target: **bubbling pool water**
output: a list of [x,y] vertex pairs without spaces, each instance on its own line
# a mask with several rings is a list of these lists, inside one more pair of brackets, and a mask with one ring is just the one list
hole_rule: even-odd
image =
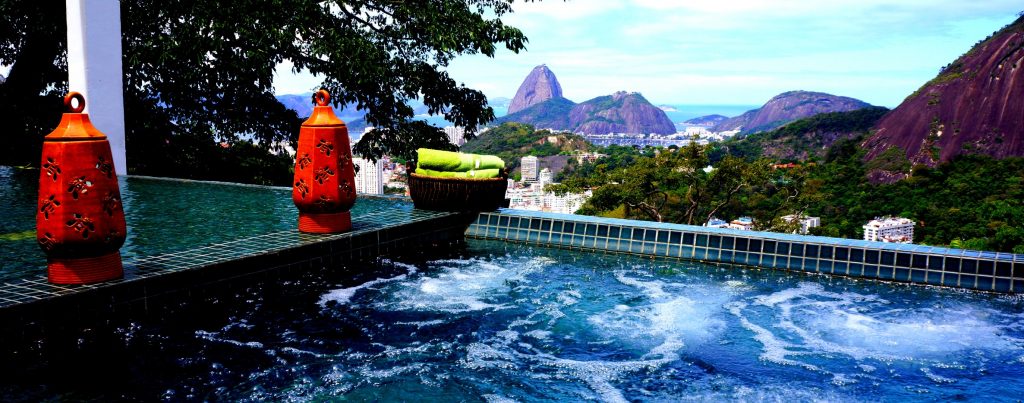
[[[769,282],[762,273],[719,269],[690,264],[644,261],[613,257],[596,258],[561,252],[538,256],[529,249],[519,249],[515,254],[429,262],[423,270],[413,268],[395,281],[371,282],[353,298],[367,304],[378,314],[428,316],[418,321],[394,322],[413,326],[412,333],[434,328],[440,333],[458,323],[473,322],[451,337],[466,343],[435,347],[457,359],[444,369],[484,390],[486,400],[547,398],[622,401],[638,399],[855,400],[897,396],[927,398],[982,394],[992,382],[1019,392],[1024,383],[1001,377],[1024,369],[1024,341],[1019,301],[918,287],[910,288],[818,278],[777,277]],[[324,303],[326,311],[343,309],[349,298],[339,298],[336,304]],[[986,384],[974,392],[970,385]],[[421,351],[432,343],[417,344]]]
[[161,375],[131,383],[140,390],[119,397],[259,401],[357,400],[478,401],[717,401],[1012,400],[1024,395],[1024,303],[1020,298],[759,270],[727,268],[616,255],[598,255],[471,240],[462,257],[416,262],[382,260],[365,267],[354,278],[322,275],[280,285],[279,298],[255,288],[235,297],[237,306],[224,318],[211,317],[166,328],[134,324],[122,330],[128,356],[141,357],[127,365]]

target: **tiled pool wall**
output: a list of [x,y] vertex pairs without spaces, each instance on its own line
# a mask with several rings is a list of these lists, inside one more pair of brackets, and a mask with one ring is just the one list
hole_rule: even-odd
[[503,209],[496,212],[481,213],[465,233],[472,238],[501,240],[592,251],[600,251],[692,260],[720,264],[730,264],[804,272],[962,288],[1005,293],[1024,293],[1024,255],[954,249],[908,244],[896,244],[824,237],[712,228],[697,226]]

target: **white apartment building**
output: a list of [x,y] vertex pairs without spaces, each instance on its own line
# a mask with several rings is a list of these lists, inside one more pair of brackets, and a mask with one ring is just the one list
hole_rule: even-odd
[[899,217],[877,217],[863,226],[864,232],[864,240],[880,242],[905,243],[912,243],[915,223],[910,219]]
[[802,234],[808,234],[810,228],[818,227],[821,225],[820,221],[820,217],[799,216],[790,214],[780,218],[788,223],[792,223],[799,220],[799,226],[795,233]]
[[747,231],[752,230],[753,224],[753,219],[750,217],[746,217],[744,216],[732,221],[728,224],[727,228],[740,230]]
[[606,155],[595,152],[583,152],[575,155],[577,162],[581,165],[586,162],[591,162],[591,163],[595,162],[600,158]]
[[546,185],[553,183],[553,175],[549,168],[542,168],[538,175],[538,182],[542,188]]
[[369,160],[357,157],[352,159],[354,166],[358,167],[355,178],[355,182],[356,192],[367,194],[383,194],[384,175],[383,166],[383,161],[379,160],[374,163]]
[[537,157],[533,156],[529,156],[521,158],[521,169],[522,181],[528,183],[538,182],[539,176],[539,162]]
[[456,146],[461,146],[466,143],[465,136],[465,129],[461,127],[455,126],[447,126],[443,128],[443,129],[447,136],[448,136],[449,142]]

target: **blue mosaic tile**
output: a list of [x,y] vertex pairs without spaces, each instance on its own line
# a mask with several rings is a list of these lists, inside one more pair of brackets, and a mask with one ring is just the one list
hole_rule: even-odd
[[697,234],[696,246],[705,247],[708,245],[708,235],[706,234]]
[[851,248],[850,253],[849,262],[855,262],[860,263],[864,262],[864,250],[857,248]]
[[718,253],[720,253],[719,259],[724,262],[734,262],[734,258],[733,256],[734,252],[730,250],[722,250]]
[[864,263],[870,264],[874,265],[879,263],[879,251],[875,250],[866,250],[864,254]]
[[977,274],[982,275],[991,276],[995,274],[995,266],[994,262],[986,260],[979,260],[978,265]]
[[882,266],[884,267],[879,267],[878,276],[878,278],[883,279],[893,279],[894,275],[895,269],[891,267],[886,267]]
[[994,278],[986,276],[977,276],[977,282],[976,289],[984,291],[990,291],[994,290]]
[[804,256],[806,257],[813,258],[818,258],[819,256],[819,249],[820,249],[818,245],[806,245],[805,250]]
[[928,270],[936,270],[940,271],[943,270],[943,264],[944,258],[940,256],[929,256],[928,261]]
[[911,268],[919,269],[923,269],[927,267],[927,255],[913,254],[911,261]]
[[832,273],[837,274],[846,274],[847,270],[847,264],[846,262],[834,261],[833,264]]
[[834,260],[845,261],[849,259],[849,248],[843,247],[834,247]]
[[911,270],[911,276],[910,281],[922,283],[925,282],[926,274],[927,273],[923,270]]
[[910,270],[902,268],[895,268],[895,274],[893,279],[897,281],[910,282]]
[[1001,292],[1009,292],[1011,289],[1011,280],[1002,278],[996,278],[995,281],[994,291]]
[[[949,272],[955,273],[960,272],[960,266],[961,260],[957,257],[946,257],[944,265],[944,271]],[[936,257],[940,259],[942,257]]]
[[855,263],[851,262],[848,267],[847,275],[860,277],[863,276],[863,269],[864,269],[863,265],[859,263]]
[[959,277],[959,286],[962,287],[972,288],[976,288],[976,276],[970,275],[965,275],[961,274]]
[[996,276],[1001,277],[1012,277],[1012,263],[1005,261],[996,262]]
[[[926,274],[926,278],[925,282],[929,284],[939,285],[943,284],[942,280],[943,274],[941,271],[928,271]],[[951,274],[950,276],[955,276]]]
[[748,239],[739,237],[735,239],[735,250],[740,251],[748,251]]
[[819,257],[823,259],[834,259],[833,250],[835,249],[831,246],[827,246],[823,245],[819,247]]
[[941,284],[945,286],[951,287],[955,287],[959,286],[959,275],[951,273],[946,273],[942,276],[942,280]]

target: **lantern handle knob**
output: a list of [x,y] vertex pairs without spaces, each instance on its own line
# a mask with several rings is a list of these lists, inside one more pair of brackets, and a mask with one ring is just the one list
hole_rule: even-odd
[[314,94],[314,99],[315,103],[319,106],[327,106],[330,100],[330,96],[329,92],[325,89],[321,89]]
[[[63,101],[65,108],[68,112],[75,113],[81,113],[84,109],[85,105],[85,101],[84,96],[80,93],[75,91],[71,91],[65,96]],[[73,100],[77,100],[77,106],[73,105]]]

